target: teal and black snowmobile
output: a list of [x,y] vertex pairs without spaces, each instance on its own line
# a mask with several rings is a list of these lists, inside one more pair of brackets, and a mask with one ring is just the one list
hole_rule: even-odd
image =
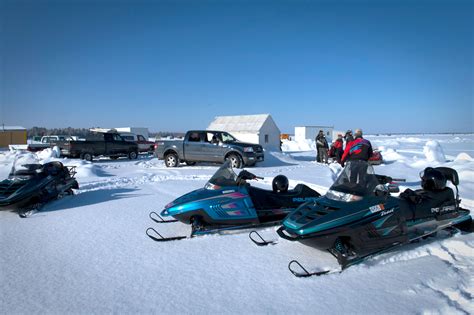
[[[280,225],[282,220],[292,211],[302,204],[310,200],[314,200],[321,196],[318,192],[303,184],[299,184],[293,189],[288,189],[289,182],[285,175],[277,175],[272,182],[272,190],[263,189],[249,185],[248,180],[264,179],[243,169],[237,176],[229,162],[225,162],[210,179],[204,187],[188,193],[167,204],[161,213],[151,212],[149,217],[156,223],[180,222],[191,225],[192,229],[190,237],[218,233],[229,233],[234,231]],[[161,242],[188,238],[188,236],[163,237],[158,231],[150,227],[145,233],[155,241]],[[162,217],[173,217],[173,220],[166,220]]]
[[[458,230],[472,231],[472,219],[469,210],[461,208],[458,190],[459,178],[456,170],[445,167],[427,168],[420,174],[422,189],[415,190],[407,189],[397,197],[392,196],[390,192],[399,192],[398,186],[394,185],[391,177],[374,174],[373,167],[363,161],[352,161],[347,164],[338,178],[325,195],[312,202],[305,203],[288,215],[277,232],[284,239],[295,241],[323,250],[327,250],[336,257],[342,269],[359,262],[370,256],[386,251],[400,245],[409,243],[433,235],[439,231],[448,229],[452,231]],[[288,268],[297,276],[305,276],[325,274],[330,271],[308,272],[298,261],[291,261]],[[451,182],[457,192],[447,186],[447,181]],[[300,272],[293,270],[298,264]]]
[[60,198],[65,195],[73,195],[73,189],[79,189],[77,181],[74,177],[75,173],[75,167],[64,166],[61,162],[56,161],[43,164],[25,164],[20,167],[14,165],[7,179],[0,182],[0,209],[8,209],[17,211],[21,217],[25,217],[39,209],[50,200]]

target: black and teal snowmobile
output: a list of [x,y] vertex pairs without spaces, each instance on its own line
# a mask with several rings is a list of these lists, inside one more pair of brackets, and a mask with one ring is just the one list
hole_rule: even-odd
[[[458,191],[459,177],[454,169],[446,167],[427,168],[420,174],[422,189],[415,190],[407,189],[397,197],[392,196],[390,192],[399,192],[398,186],[394,185],[391,177],[374,174],[373,167],[363,161],[350,161],[345,167],[335,182],[324,196],[312,202],[305,203],[288,215],[277,232],[284,239],[295,241],[323,250],[327,250],[336,257],[342,269],[359,262],[368,257],[388,250],[400,245],[409,243],[433,235],[439,231],[447,229],[453,230],[457,228],[466,231],[472,231],[472,219],[469,210],[461,208]],[[328,271],[310,273],[296,261],[291,261],[288,268],[297,276],[324,275]],[[447,185],[447,181],[454,185],[456,192]],[[298,264],[300,272],[294,270]]]
[[60,198],[65,195],[73,195],[73,189],[79,189],[78,183],[74,177],[75,173],[75,167],[64,166],[60,161],[56,161],[43,164],[25,164],[20,167],[14,165],[7,179],[0,182],[0,209],[18,211],[20,216],[25,217],[40,209],[44,204],[53,199]]
[[[209,180],[204,187],[188,193],[167,204],[160,214],[150,212],[150,218],[157,223],[180,222],[192,225],[191,237],[214,233],[221,233],[252,228],[279,225],[286,215],[305,202],[316,199],[321,196],[318,192],[303,184],[296,185],[294,189],[288,190],[288,180],[284,175],[279,175],[274,178],[272,184],[272,190],[267,190],[252,186],[246,181],[261,178],[243,169],[238,176],[233,170],[229,162],[225,162]],[[148,228],[146,234],[155,241],[167,241],[187,238],[187,236],[164,237],[153,228]],[[174,220],[167,220],[166,217],[172,217]]]

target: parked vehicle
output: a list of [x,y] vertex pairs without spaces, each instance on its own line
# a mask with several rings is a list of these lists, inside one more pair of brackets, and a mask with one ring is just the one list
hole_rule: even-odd
[[130,159],[136,159],[138,156],[138,146],[135,142],[126,141],[117,133],[109,133],[99,133],[89,137],[84,141],[70,141],[64,144],[64,147],[61,151],[61,155],[68,156],[74,158],[81,158],[91,162],[95,156],[106,156],[112,159],[116,159],[124,156]]
[[[316,191],[303,184],[298,184],[293,190],[288,190],[288,179],[282,175],[276,176],[272,182],[272,190],[261,189],[250,185],[247,180],[263,179],[243,169],[238,176],[230,166],[230,161],[226,161],[217,171],[204,187],[188,193],[167,204],[159,216],[156,212],[150,213],[150,218],[158,223],[166,223],[179,221],[183,223],[192,225],[192,231],[190,237],[201,235],[275,225],[280,223],[288,213],[305,202],[317,199],[321,195]],[[187,238],[187,236],[162,237],[154,228],[149,228],[146,232],[151,239],[161,242]],[[162,218],[171,216],[176,220],[166,220]]]
[[0,182],[0,208],[15,210],[24,218],[33,212],[38,210],[50,200],[73,194],[73,189],[78,189],[79,185],[74,177],[75,173],[75,167],[64,166],[61,162],[56,161],[43,164],[34,164],[14,165],[8,178]]
[[154,147],[155,143],[151,141],[149,141],[143,136],[138,134],[126,132],[120,132],[119,134],[121,135],[124,140],[137,143],[140,152],[153,153],[154,151]]
[[[400,181],[387,176],[376,175],[371,165],[364,161],[349,161],[338,178],[325,195],[315,201],[304,204],[288,215],[277,232],[284,239],[295,241],[329,252],[334,255],[343,269],[362,261],[368,257],[384,252],[398,246],[423,239],[446,229],[453,231],[457,229],[472,233],[472,219],[469,210],[460,207],[460,199],[458,193],[459,178],[456,170],[446,167],[427,168],[420,174],[422,189],[414,191],[407,189],[398,197],[391,196],[389,192],[399,192],[398,186],[388,185],[393,181]],[[296,276],[320,275],[332,272],[327,270],[313,273],[309,272],[296,261],[291,261],[289,267]],[[456,194],[447,184],[448,180],[455,186]],[[298,264],[302,274],[290,268]]]
[[373,154],[370,158],[368,162],[372,165],[379,165],[383,163],[383,159],[382,154],[379,150],[375,149],[373,150]]
[[233,168],[240,168],[244,166],[252,166],[259,162],[264,160],[264,153],[261,145],[241,142],[227,132],[219,131],[197,130],[187,131],[184,140],[160,140],[155,143],[155,154],[157,158],[164,159],[167,167],[176,167],[180,162],[184,162],[189,165],[193,165],[197,162],[213,162],[222,163],[229,159]]
[[34,143],[29,143],[27,147],[27,150],[31,152],[35,152],[39,151],[56,146],[60,148],[67,142],[74,140],[74,138],[70,136],[56,135],[51,135],[47,136],[42,136],[39,141],[35,141]]

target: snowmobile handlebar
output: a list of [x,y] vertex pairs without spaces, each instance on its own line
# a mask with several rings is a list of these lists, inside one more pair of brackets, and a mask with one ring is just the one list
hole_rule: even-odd
[[406,182],[406,179],[404,179],[392,178],[392,181],[395,182]]
[[256,175],[245,170],[243,170],[239,173],[238,178],[238,179],[243,180],[248,180],[261,179],[265,179],[262,177],[256,176]]
[[389,176],[381,175],[375,174],[377,175],[375,175],[380,184],[385,185],[385,184],[389,184],[393,182],[406,182],[406,179],[401,179],[393,178]]

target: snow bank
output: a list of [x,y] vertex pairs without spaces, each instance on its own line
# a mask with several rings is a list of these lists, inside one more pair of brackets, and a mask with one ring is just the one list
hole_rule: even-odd
[[394,161],[401,161],[405,160],[405,157],[400,154],[394,149],[390,148],[386,148],[381,146],[379,149],[382,152],[383,160],[387,162]]
[[307,140],[301,141],[283,140],[282,143],[282,151],[292,152],[303,151],[314,151],[316,150],[316,146],[315,141],[309,139],[305,139]]
[[42,163],[43,164],[48,162],[52,160],[52,159],[59,158],[60,156],[60,150],[56,145],[55,147],[42,150],[36,153],[36,154],[38,158]]
[[446,161],[446,158],[444,154],[443,150],[441,146],[438,141],[432,140],[427,142],[423,148],[423,152],[425,155],[428,162],[435,162],[442,163]]
[[459,154],[458,155],[455,159],[454,161],[456,162],[460,162],[465,161],[469,162],[473,161],[473,158],[468,154],[463,152]]

